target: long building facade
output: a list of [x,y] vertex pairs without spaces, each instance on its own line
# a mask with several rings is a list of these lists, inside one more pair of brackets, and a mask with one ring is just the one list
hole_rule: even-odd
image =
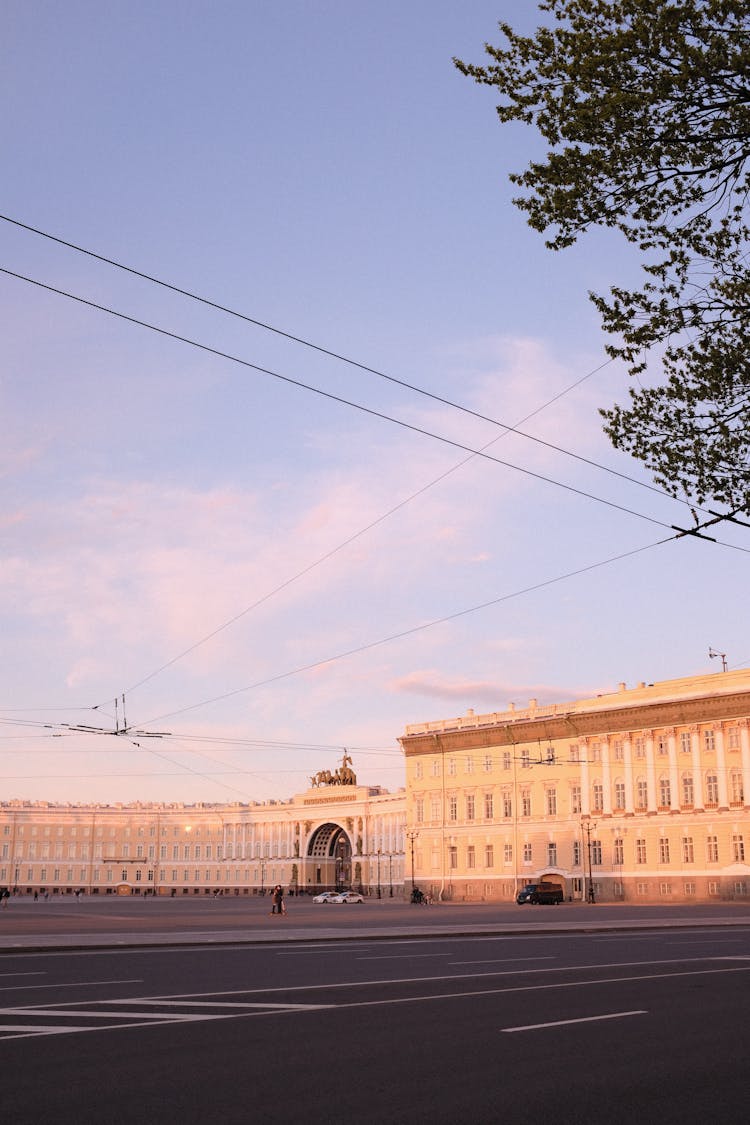
[[404,877],[405,793],[392,794],[377,787],[358,785],[352,773],[349,784],[322,783],[286,801],[223,805],[202,803],[196,804],[70,805],[14,800],[0,803],[0,886],[21,894],[190,894],[261,894],[279,882],[294,894],[353,888],[375,895],[401,895]]
[[407,860],[419,885],[439,899],[512,901],[523,884],[540,881],[560,883],[566,900],[654,902],[748,899],[750,888],[750,673],[743,670],[626,688],[622,683],[616,693],[569,703],[540,706],[532,699],[526,709],[476,715],[411,725],[400,741],[405,753],[407,778]]
[[20,893],[167,894],[260,894],[279,882],[295,894],[350,887],[383,897],[401,897],[417,886],[437,900],[511,902],[526,882],[558,882],[566,900],[646,902],[750,900],[750,672],[743,670],[648,684],[574,702],[506,710],[410,725],[400,740],[405,756],[406,788],[394,793],[357,783],[348,755],[334,775],[321,770],[309,789],[287,800],[242,804],[151,804],[78,806],[16,800],[0,801],[0,885]]

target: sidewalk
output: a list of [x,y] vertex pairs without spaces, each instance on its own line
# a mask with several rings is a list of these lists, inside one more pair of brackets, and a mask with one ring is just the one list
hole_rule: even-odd
[[415,927],[406,923],[371,925],[364,918],[361,926],[351,927],[290,925],[285,921],[262,927],[243,929],[170,930],[135,932],[126,930],[102,932],[4,934],[0,917],[0,955],[20,952],[204,946],[277,944],[282,943],[325,943],[358,940],[420,939],[459,936],[502,936],[515,937],[526,934],[566,934],[652,931],[670,929],[708,929],[750,926],[750,919],[744,912],[740,915],[696,918],[687,914],[674,918],[633,919],[611,916],[597,918],[592,914],[540,921],[520,920],[516,923],[501,919],[485,923],[457,923],[441,917]]

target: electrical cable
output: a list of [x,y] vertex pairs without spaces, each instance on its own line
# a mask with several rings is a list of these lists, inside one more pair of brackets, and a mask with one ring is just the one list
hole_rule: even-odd
[[[520,430],[517,425],[510,425],[473,409],[327,348],[287,331],[283,330],[196,293],[147,273],[6,215],[0,214],[0,220],[108,265],[177,294],[238,319],[326,356],[404,388],[480,420],[488,422],[507,431],[663,496],[676,499],[662,489]],[[608,359],[588,375],[594,374],[615,361]]]
[[672,526],[659,520],[541,474],[475,449],[463,443],[438,434],[302,381],[269,369],[158,326],[0,266],[0,272],[37,287],[156,333],[198,349],[219,358],[224,359],[340,404],[468,453],[477,456],[541,481],[667,529]]

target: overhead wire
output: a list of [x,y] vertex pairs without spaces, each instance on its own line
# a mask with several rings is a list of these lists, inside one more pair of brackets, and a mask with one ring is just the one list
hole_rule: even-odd
[[672,527],[660,520],[542,474],[496,457],[458,441],[436,433],[383,412],[262,366],[146,321],[0,266],[0,272],[37,287],[156,333],[257,372],[338,403],[475,456],[482,458],[572,493],[664,528]]
[[[507,431],[663,496],[676,499],[662,489],[521,430],[518,424],[511,425],[467,406],[316,343],[286,330],[281,329],[195,292],[104,255],[7,215],[0,214],[0,220],[167,290],[247,323],[328,357],[473,417],[502,428]],[[611,357],[595,369],[595,373],[614,362]]]

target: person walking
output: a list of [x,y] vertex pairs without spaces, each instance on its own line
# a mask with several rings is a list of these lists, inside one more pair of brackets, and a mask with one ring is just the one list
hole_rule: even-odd
[[272,905],[271,914],[282,913],[283,892],[281,887],[278,883],[274,888],[272,894]]

